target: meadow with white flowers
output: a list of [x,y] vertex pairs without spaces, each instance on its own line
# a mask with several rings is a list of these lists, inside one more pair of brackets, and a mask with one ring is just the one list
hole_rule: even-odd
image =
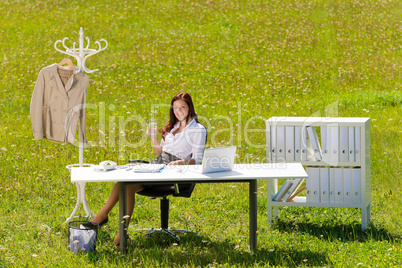
[[[0,4],[0,123],[0,267],[314,267],[402,267],[402,75],[402,2],[395,0],[285,0],[202,0],[96,1],[2,0]],[[109,44],[107,50],[87,59],[87,67],[98,71],[88,74],[90,81],[87,98],[86,132],[89,143],[84,152],[85,162],[96,164],[104,160],[112,160],[124,165],[131,158],[151,159],[155,157],[149,138],[145,135],[146,125],[153,117],[161,128],[166,122],[171,97],[180,92],[190,92],[201,122],[208,127],[208,147],[238,145],[236,163],[265,162],[265,121],[273,116],[316,116],[371,117],[371,224],[365,233],[360,230],[360,210],[347,208],[281,208],[278,220],[270,227],[267,222],[266,207],[266,182],[258,181],[258,245],[254,252],[248,250],[248,184],[199,184],[189,199],[171,198],[170,223],[172,227],[197,231],[197,234],[182,235],[181,244],[173,243],[164,237],[145,237],[135,229],[159,226],[159,201],[138,196],[132,222],[128,231],[130,237],[128,254],[122,256],[112,243],[117,231],[119,209],[114,209],[109,216],[109,223],[100,230],[96,253],[74,254],[67,249],[68,228],[64,221],[71,213],[76,203],[76,186],[71,183],[67,165],[78,163],[78,146],[33,139],[30,114],[30,101],[39,71],[46,66],[60,62],[65,56],[54,49],[54,42],[68,36],[66,43],[71,46],[78,41],[80,26],[91,42],[89,47],[96,48],[95,40],[106,39]],[[113,183],[92,183],[87,185],[87,199],[92,210],[97,214],[109,195]],[[82,206],[77,215],[86,218]]]

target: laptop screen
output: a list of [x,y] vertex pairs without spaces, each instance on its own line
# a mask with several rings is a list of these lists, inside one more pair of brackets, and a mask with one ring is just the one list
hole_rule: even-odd
[[217,172],[232,170],[234,163],[235,155],[237,146],[230,146],[228,147],[223,147],[217,148],[205,149],[202,164],[202,173]]

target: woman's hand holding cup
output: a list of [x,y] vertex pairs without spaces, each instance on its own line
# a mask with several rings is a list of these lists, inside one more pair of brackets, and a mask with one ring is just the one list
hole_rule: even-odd
[[151,137],[156,137],[157,135],[157,124],[155,123],[149,123],[148,126],[146,134]]

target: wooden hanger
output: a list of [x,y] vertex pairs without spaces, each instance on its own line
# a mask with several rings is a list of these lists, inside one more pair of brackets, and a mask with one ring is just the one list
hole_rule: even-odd
[[74,70],[74,66],[71,60],[72,59],[66,58],[64,58],[58,65],[58,67],[60,67],[65,64],[68,64],[68,68],[72,70]]

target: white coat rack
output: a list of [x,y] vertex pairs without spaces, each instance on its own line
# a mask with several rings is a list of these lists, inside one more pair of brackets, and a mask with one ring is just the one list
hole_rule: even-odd
[[[84,32],[81,26],[79,33],[80,34],[79,41],[79,48],[76,48],[76,42],[73,43],[73,48],[69,48],[65,45],[65,41],[69,39],[68,37],[63,38],[63,40],[59,40],[55,42],[54,46],[56,50],[60,52],[74,57],[77,61],[78,72],[84,72],[91,73],[96,71],[99,69],[91,70],[85,66],[85,62],[87,58],[100,52],[104,50],[108,47],[108,42],[104,39],[100,39],[106,44],[103,48],[99,41],[96,41],[95,44],[98,44],[98,49],[89,49],[90,43],[89,37],[86,37],[87,45],[84,49],[84,35],[83,37]],[[65,51],[58,49],[57,44],[61,42],[63,47],[64,47]]]
[[[78,72],[93,73],[99,69],[92,70],[88,69],[85,64],[87,58],[100,52],[104,50],[108,47],[108,43],[104,38],[94,43],[98,45],[98,49],[89,49],[90,43],[89,37],[86,37],[87,45],[84,49],[84,32],[81,26],[79,33],[80,34],[79,41],[79,46],[77,49],[75,41],[72,48],[66,47],[65,41],[69,39],[68,37],[63,38],[63,40],[57,40],[54,45],[55,49],[59,52],[66,54],[73,57],[77,60],[77,64]],[[90,209],[86,200],[85,190],[86,186],[85,182],[76,183],[77,191],[77,200],[76,205],[71,215],[67,218],[66,222],[69,222],[75,215],[78,210],[80,204],[82,203],[85,211],[88,217],[94,217],[95,215]],[[86,142],[82,140],[82,130],[83,129],[79,128],[79,164],[74,164],[66,166],[69,170],[77,166],[81,167],[91,165],[89,164],[84,164],[84,158],[83,154],[84,148],[84,142]],[[65,50],[62,50],[57,47],[60,42]],[[101,42],[105,42],[105,46],[103,48]]]

